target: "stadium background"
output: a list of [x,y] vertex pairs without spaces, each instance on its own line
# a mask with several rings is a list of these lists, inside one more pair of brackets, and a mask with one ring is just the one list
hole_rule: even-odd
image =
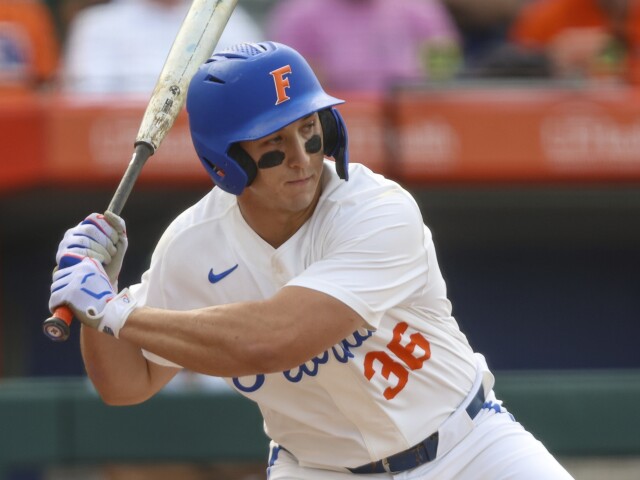
[[[636,405],[640,397],[639,311],[640,223],[640,99],[634,87],[570,85],[547,82],[466,81],[414,86],[383,97],[347,93],[344,111],[352,139],[352,156],[406,185],[416,196],[432,230],[457,320],[475,348],[484,353],[521,421],[548,444],[580,478],[638,478],[639,437]],[[255,408],[227,392],[200,385],[169,392],[145,406],[114,410],[101,406],[84,381],[75,325],[71,341],[56,345],[41,335],[41,323],[48,315],[46,303],[54,252],[64,230],[89,212],[104,210],[126,165],[144,103],[80,103],[49,96],[3,101],[0,107],[0,161],[5,164],[0,184],[0,447],[0,474],[6,479],[132,477],[144,473],[121,464],[161,464],[162,474],[146,466],[148,478],[250,478],[263,467],[262,456],[266,447]],[[130,244],[120,284],[137,282],[162,231],[176,214],[198,199],[211,186],[195,157],[189,153],[186,120],[182,117],[142,176],[123,214],[128,224]],[[267,11],[270,1],[245,1],[259,18]],[[173,446],[178,431],[182,448]],[[210,416],[203,424],[202,409]]]

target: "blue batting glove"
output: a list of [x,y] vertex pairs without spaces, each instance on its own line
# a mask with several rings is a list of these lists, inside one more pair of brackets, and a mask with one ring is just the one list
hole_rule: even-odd
[[127,289],[123,289],[118,295],[107,275],[103,266],[93,258],[71,254],[67,254],[60,258],[60,268],[54,272],[49,303],[49,308],[52,313],[60,305],[66,305],[71,309],[78,320],[90,327],[119,338],[119,332],[131,312],[136,306],[136,302]]
[[93,213],[76,226],[66,231],[62,240],[59,245],[56,257],[56,262],[60,268],[64,268],[60,260],[66,255],[71,254],[83,257],[91,257],[103,265],[111,283],[115,285],[122,266],[124,255],[128,246],[125,223],[122,218],[110,212],[103,214]]

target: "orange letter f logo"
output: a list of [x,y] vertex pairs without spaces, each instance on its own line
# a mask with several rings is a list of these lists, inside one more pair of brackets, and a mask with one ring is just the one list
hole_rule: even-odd
[[290,99],[290,98],[286,93],[286,88],[290,88],[290,83],[288,78],[284,76],[292,73],[290,65],[286,65],[269,73],[273,76],[277,95],[277,100],[275,105],[278,105]]

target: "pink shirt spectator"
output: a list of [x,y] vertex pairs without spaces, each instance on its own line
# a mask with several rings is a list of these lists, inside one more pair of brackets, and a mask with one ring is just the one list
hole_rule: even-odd
[[417,80],[426,78],[426,49],[431,45],[458,45],[459,35],[447,10],[438,0],[282,0],[271,10],[267,25],[270,39],[291,45],[307,58],[324,85],[331,90],[356,90],[370,92],[381,92],[397,81]]

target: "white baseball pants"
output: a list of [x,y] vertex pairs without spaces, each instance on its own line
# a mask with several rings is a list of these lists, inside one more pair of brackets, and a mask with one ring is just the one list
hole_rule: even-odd
[[573,480],[572,476],[563,468],[544,446],[511,417],[503,408],[499,414],[493,409],[483,409],[474,420],[475,428],[449,452],[431,462],[408,471],[395,474],[355,474],[302,467],[298,465],[294,457],[284,450],[280,450],[274,463],[268,469],[268,480],[355,480],[361,479],[401,480]]

